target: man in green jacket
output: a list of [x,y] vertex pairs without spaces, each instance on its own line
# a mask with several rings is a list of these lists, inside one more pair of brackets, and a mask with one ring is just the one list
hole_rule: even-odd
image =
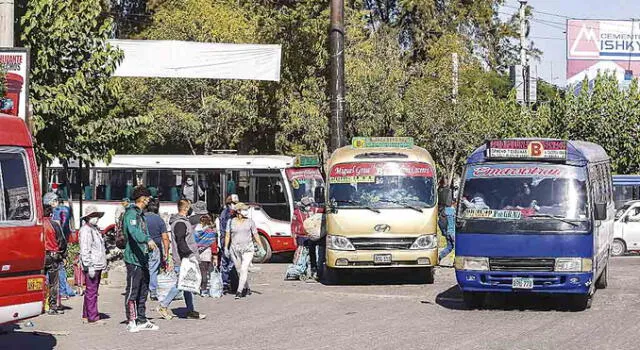
[[127,328],[129,332],[138,332],[142,330],[159,330],[158,326],[147,320],[146,315],[146,302],[149,286],[150,277],[148,267],[149,251],[159,249],[148,233],[143,211],[148,204],[151,196],[147,188],[140,186],[134,189],[132,197],[133,203],[126,210],[123,216],[123,232],[126,242],[124,257],[127,270],[127,283],[125,299],[125,313],[127,317],[128,324]]

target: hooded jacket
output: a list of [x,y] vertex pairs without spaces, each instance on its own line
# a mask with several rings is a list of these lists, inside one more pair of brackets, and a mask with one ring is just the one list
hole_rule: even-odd
[[187,217],[179,214],[173,214],[170,218],[169,222],[171,227],[171,240],[172,242],[171,247],[174,266],[180,266],[182,258],[189,258],[193,256],[199,260],[198,247],[196,243],[193,232],[193,227],[190,223]]

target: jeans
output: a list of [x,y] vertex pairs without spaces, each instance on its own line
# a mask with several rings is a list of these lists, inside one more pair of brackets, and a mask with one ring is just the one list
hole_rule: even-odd
[[60,277],[59,271],[61,264],[60,262],[53,259],[53,258],[48,257],[45,261],[45,269],[47,276],[48,282],[48,301],[49,309],[53,310],[57,310],[60,306],[59,297]]
[[444,249],[442,249],[439,253],[439,260],[441,260],[447,256],[454,248],[454,239],[452,234],[445,231],[444,236],[446,239],[447,244]]
[[68,283],[67,278],[67,274],[63,264],[59,270],[60,292],[61,296],[66,296],[70,297],[75,296],[75,292],[74,291]]
[[316,271],[318,271],[322,269],[324,263],[326,250],[326,242],[324,237],[317,241],[308,240],[306,244],[308,245],[309,249],[309,255],[311,268]]
[[101,276],[102,270],[95,270],[95,276],[91,278],[88,271],[84,272],[85,276],[86,288],[84,296],[83,311],[83,318],[87,319],[90,322],[94,322],[100,320],[98,309],[98,292]]
[[[161,301],[160,306],[167,308],[178,294],[179,290],[177,287],[177,280],[175,285],[174,285],[167,295],[164,300]],[[183,293],[186,306],[188,312],[194,311],[193,294],[185,290]],[[175,265],[174,270],[178,277],[180,273],[180,267]]]
[[242,292],[243,289],[249,289],[248,273],[249,267],[253,259],[254,253],[253,245],[246,247],[231,247],[231,257],[236,268],[238,275],[239,283],[238,281],[237,293]]
[[161,257],[160,248],[155,248],[149,255],[149,276],[150,274],[149,291],[151,296],[154,297],[157,295],[158,282],[157,278],[161,261]]
[[139,324],[147,323],[146,312],[146,303],[149,285],[149,272],[148,267],[142,267],[131,264],[126,264],[127,272],[127,283],[125,301],[125,313],[129,322],[135,321]]
[[223,285],[228,288],[231,288],[232,284],[232,278],[234,267],[235,267],[232,259],[225,256],[224,252],[224,248],[221,248],[220,251],[221,260],[220,265],[220,269],[222,276],[223,281]]

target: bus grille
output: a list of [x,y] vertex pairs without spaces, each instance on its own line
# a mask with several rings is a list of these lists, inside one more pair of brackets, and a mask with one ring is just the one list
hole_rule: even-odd
[[384,250],[405,249],[409,249],[415,240],[415,238],[350,238],[350,240],[356,250]]
[[550,272],[554,271],[555,259],[549,258],[490,258],[489,261],[491,271],[523,271],[546,272]]

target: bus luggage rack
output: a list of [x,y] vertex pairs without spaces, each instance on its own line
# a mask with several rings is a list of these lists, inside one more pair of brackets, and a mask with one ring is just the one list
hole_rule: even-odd
[[555,259],[551,258],[489,258],[490,271],[509,271],[520,272],[524,271],[539,272],[550,272],[554,271]]
[[409,249],[415,240],[415,238],[350,238],[350,240],[356,250],[381,250],[404,249]]

